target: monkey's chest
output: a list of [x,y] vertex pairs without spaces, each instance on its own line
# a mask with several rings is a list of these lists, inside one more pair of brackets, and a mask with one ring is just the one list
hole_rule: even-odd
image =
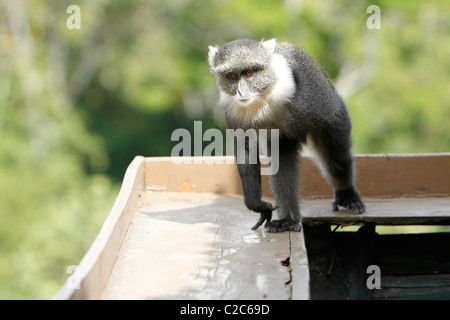
[[246,105],[237,104],[228,106],[226,113],[227,120],[230,120],[234,123],[238,124],[240,128],[269,129],[277,129],[281,130],[288,122],[288,111],[285,106],[267,101],[256,101],[255,103]]
[[271,104],[267,103],[264,105],[255,105],[245,108],[240,108],[226,115],[229,120],[229,126],[233,128],[241,128],[245,130],[252,129],[258,130],[265,129],[269,131],[276,129],[278,130],[280,136],[285,136],[289,138],[295,139],[302,135],[306,135],[306,129],[302,126],[298,115],[292,113],[292,111],[288,105]]

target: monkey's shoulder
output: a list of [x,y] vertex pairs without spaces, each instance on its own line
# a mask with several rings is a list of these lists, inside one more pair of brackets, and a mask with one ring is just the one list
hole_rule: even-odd
[[306,51],[300,47],[292,43],[286,41],[286,42],[278,42],[274,53],[280,54],[289,60],[298,61],[313,61],[315,62],[314,58]]
[[313,57],[313,56],[306,51],[300,47],[292,43],[288,42],[278,42],[274,53],[278,54],[284,57],[288,63],[293,73],[296,78],[300,78],[309,83],[314,83],[318,81],[322,84],[326,84],[326,86],[330,88],[334,88],[329,77],[327,73],[319,64]]

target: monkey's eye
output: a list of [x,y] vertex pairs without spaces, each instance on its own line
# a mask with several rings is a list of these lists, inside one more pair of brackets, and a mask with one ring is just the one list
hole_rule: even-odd
[[246,70],[245,73],[246,76],[249,77],[253,76],[253,72],[250,70]]
[[232,73],[228,75],[233,79],[237,79],[238,78],[238,74],[236,73]]

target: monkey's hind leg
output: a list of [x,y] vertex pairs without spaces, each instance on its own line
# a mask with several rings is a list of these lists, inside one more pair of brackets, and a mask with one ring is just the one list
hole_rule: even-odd
[[298,164],[299,150],[299,144],[295,141],[285,139],[281,139],[279,146],[279,167],[278,172],[269,177],[273,194],[276,202],[279,220],[274,220],[270,222],[266,228],[268,232],[300,231],[300,214],[298,202],[298,194],[299,172]]
[[323,174],[326,179],[334,189],[335,198],[332,207],[333,211],[338,211],[340,206],[346,208],[350,213],[359,214],[365,212],[365,206],[361,199],[359,194],[354,184],[354,177],[355,173],[353,156],[351,152],[351,142],[349,133],[338,132],[340,133],[329,133],[328,135],[313,133],[308,135],[308,143],[311,143],[318,159],[319,165]]

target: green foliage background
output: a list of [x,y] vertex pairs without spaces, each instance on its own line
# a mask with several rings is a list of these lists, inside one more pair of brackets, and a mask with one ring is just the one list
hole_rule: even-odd
[[[193,120],[203,119],[203,130],[212,127],[225,128],[223,114],[216,106],[217,92],[207,62],[207,46],[221,44],[237,38],[290,40],[308,50],[327,71],[347,103],[354,123],[354,152],[364,153],[443,152],[450,150],[449,118],[450,114],[450,2],[446,0],[418,1],[388,1],[236,0],[151,0],[46,1],[42,0],[3,0],[0,7],[0,299],[51,299],[68,276],[67,267],[78,263],[99,230],[117,195],[125,169],[135,155],[168,156],[174,144],[169,138],[175,128],[193,128]],[[373,3],[381,8],[381,30],[370,30],[365,26],[369,15],[366,10]],[[69,30],[65,22],[71,15],[66,10],[71,3],[81,7],[81,30]]]

